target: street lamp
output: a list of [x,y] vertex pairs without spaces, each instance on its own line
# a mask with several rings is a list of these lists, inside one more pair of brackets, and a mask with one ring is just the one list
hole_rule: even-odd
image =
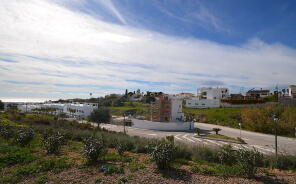
[[277,133],[277,123],[279,119],[279,117],[276,113],[275,115],[274,113],[273,118],[275,130],[275,149],[276,163],[277,165],[278,152],[278,148]]
[[242,139],[241,128],[241,123],[238,124],[240,128],[240,139]]

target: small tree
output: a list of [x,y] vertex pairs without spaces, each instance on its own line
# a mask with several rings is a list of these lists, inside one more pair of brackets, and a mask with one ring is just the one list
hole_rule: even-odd
[[221,129],[219,128],[214,128],[211,130],[215,131],[216,135],[220,134],[219,133],[220,130],[221,132]]
[[46,150],[48,154],[54,154],[58,153],[61,147],[65,142],[65,140],[64,135],[63,135],[59,132],[47,132],[43,135],[42,144],[43,146]]
[[99,124],[102,123],[106,123],[110,121],[111,117],[110,110],[108,108],[102,107],[101,108],[94,110],[89,117],[89,119],[90,121],[95,122]]
[[202,132],[200,128],[196,128],[195,131],[198,135],[199,137],[201,133]]
[[260,166],[261,163],[263,159],[263,154],[262,154],[256,150],[239,149],[237,152],[237,161],[239,165],[241,165],[244,171],[244,175],[248,177],[254,177],[257,171],[257,167]]
[[157,167],[162,170],[168,167],[170,162],[173,161],[174,157],[173,156],[175,148],[174,145],[165,141],[163,141],[155,146],[151,154],[152,158],[156,163]]
[[96,162],[99,156],[104,155],[102,154],[106,153],[106,150],[103,139],[102,138],[98,138],[90,137],[84,140],[84,154],[86,157],[89,163]]
[[29,128],[30,129],[25,128],[23,129],[19,129],[16,134],[15,141],[17,143],[22,146],[24,146],[30,143],[34,136],[34,134],[33,129]]

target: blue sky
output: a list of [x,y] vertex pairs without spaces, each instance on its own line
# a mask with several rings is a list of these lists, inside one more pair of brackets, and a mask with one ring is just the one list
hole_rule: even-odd
[[196,92],[196,89],[205,86],[220,86],[229,87],[233,93],[252,88],[266,88],[273,89],[276,84],[284,87],[290,84],[295,84],[296,70],[296,2],[285,0],[217,0],[213,1],[203,0],[94,0],[29,0],[25,1],[9,0],[2,0],[0,4],[0,99],[31,98],[53,99],[60,98],[87,97],[90,92],[95,96],[102,96],[109,93],[123,93],[125,89],[134,90],[139,88],[145,91],[163,91],[168,93],[187,92]]

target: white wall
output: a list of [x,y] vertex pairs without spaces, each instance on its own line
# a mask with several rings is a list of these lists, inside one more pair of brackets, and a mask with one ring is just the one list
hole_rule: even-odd
[[177,119],[183,119],[184,117],[184,115],[182,111],[182,100],[178,98],[173,97],[172,99],[171,97],[171,121],[175,122],[180,120]]
[[144,120],[132,119],[132,127],[144,129],[156,130],[167,131],[187,131],[193,129],[194,129],[194,123],[192,122],[155,122]]
[[213,108],[220,107],[220,100],[218,99],[204,99],[194,98],[190,98],[192,99],[187,99],[186,102],[185,106],[189,108]]
[[[198,92],[198,96],[202,96],[206,98],[207,99],[223,99],[229,96],[229,89],[227,88],[213,88],[209,87],[211,88],[201,88]],[[206,95],[204,96],[201,94],[204,92],[206,92]]]

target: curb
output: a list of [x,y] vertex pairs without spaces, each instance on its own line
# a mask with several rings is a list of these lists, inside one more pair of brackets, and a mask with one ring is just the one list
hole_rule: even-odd
[[195,135],[194,137],[199,138],[211,140],[219,141],[232,143],[241,144],[246,144],[248,143],[236,141],[232,140],[220,139],[216,138],[212,138],[200,136]]

